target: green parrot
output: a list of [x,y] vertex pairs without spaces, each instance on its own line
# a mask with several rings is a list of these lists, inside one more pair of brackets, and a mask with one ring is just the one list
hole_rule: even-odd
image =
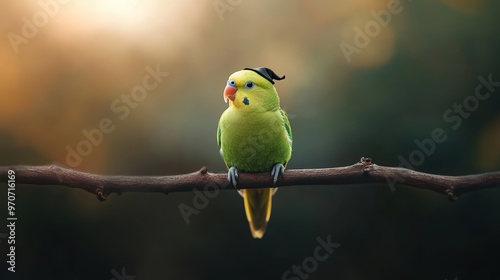
[[238,172],[263,172],[270,171],[273,178],[273,186],[265,189],[244,189],[239,192],[243,198],[246,216],[250,226],[250,230],[254,238],[263,238],[271,214],[272,196],[278,190],[274,186],[280,174],[284,173],[287,164],[291,157],[292,149],[292,134],[290,124],[286,114],[280,107],[279,97],[274,86],[274,80],[283,80],[285,76],[279,77],[273,70],[263,67],[257,68],[246,68],[230,75],[223,93],[223,97],[226,103],[229,99],[229,106],[223,113],[219,121],[217,132],[217,140],[223,160],[228,168],[228,179],[236,188]]

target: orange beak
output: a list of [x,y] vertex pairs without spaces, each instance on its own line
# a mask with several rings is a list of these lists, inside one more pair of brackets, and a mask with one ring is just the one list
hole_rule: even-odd
[[232,101],[234,101],[236,92],[237,92],[237,88],[229,85],[227,85],[224,90],[223,97],[225,102],[227,103],[227,100],[230,99]]

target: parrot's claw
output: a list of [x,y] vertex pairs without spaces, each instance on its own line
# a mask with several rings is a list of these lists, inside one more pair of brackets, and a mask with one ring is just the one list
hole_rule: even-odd
[[228,173],[228,181],[230,181],[236,189],[238,174],[238,170],[234,167],[230,167]]
[[279,175],[284,173],[285,169],[284,165],[280,163],[276,163],[278,164],[275,164],[271,172],[271,174],[273,177],[273,186],[275,185],[278,180]]

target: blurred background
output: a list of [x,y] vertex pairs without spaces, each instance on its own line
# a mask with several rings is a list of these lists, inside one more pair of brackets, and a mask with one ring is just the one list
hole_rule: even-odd
[[[243,0],[189,1],[128,0],[120,1],[2,1],[0,7],[0,165],[40,165],[54,163],[81,171],[101,174],[162,175],[190,173],[205,165],[213,172],[226,172],[216,144],[216,127],[221,113],[227,108],[221,95],[230,74],[245,67],[267,66],[287,79],[276,83],[282,107],[288,112],[294,134],[293,156],[288,168],[313,168],[351,165],[366,155],[379,165],[399,166],[402,158],[413,162],[413,169],[439,174],[461,175],[500,170],[500,86],[480,81],[500,81],[500,39],[498,35],[500,2],[484,0],[398,1],[382,0],[330,1],[247,1]],[[193,206],[194,193],[153,194],[139,193],[112,194],[105,203],[83,190],[54,186],[17,185],[16,279],[154,279],[435,279],[498,279],[500,275],[500,188],[465,194],[454,204],[438,193],[406,187],[392,189],[387,185],[285,187],[274,198],[272,217],[263,241],[251,239],[241,197],[235,191],[223,191],[186,224],[178,208],[181,203]],[[341,245],[327,259],[303,275],[283,274],[313,255],[319,238],[328,239]],[[415,141],[430,138],[434,128],[442,128],[447,138],[422,158],[409,156],[420,150]],[[12,279],[6,264],[7,240],[0,239],[1,279]],[[137,90],[149,74],[147,91]],[[0,193],[3,208],[8,197],[5,191]]]

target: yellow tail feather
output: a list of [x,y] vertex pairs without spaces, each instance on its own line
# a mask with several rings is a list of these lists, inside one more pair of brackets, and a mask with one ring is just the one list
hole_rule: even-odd
[[254,238],[262,238],[265,232],[271,214],[273,187],[268,189],[246,189],[242,190],[243,192],[244,203],[246,215],[250,226],[251,233]]

